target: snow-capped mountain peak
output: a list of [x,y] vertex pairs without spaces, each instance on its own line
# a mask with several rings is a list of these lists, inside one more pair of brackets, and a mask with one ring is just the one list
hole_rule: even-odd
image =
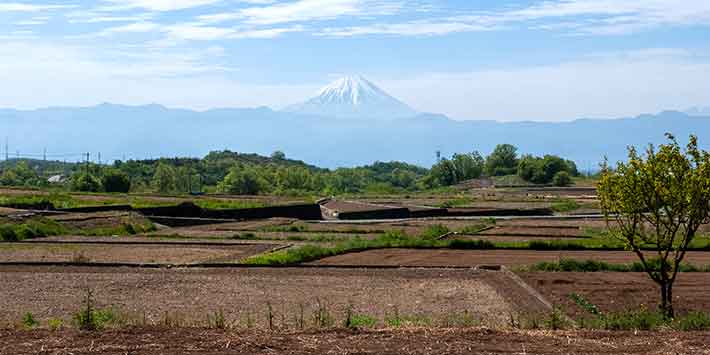
[[325,101],[332,101],[349,102],[356,106],[363,99],[367,100],[367,97],[390,96],[361,76],[346,76],[335,81],[322,88],[317,95]]
[[389,119],[414,116],[417,112],[397,99],[388,94],[366,79],[360,76],[346,76],[332,82],[321,89],[316,96],[303,103],[288,107],[285,111],[307,114],[311,114],[344,118]]

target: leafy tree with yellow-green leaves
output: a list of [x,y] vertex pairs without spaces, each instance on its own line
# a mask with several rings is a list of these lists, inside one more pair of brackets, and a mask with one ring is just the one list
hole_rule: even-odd
[[699,149],[696,137],[692,135],[684,151],[671,134],[667,134],[669,142],[656,148],[650,144],[644,155],[640,155],[634,147],[629,148],[628,162],[621,162],[613,169],[605,162],[602,166],[601,178],[598,184],[598,196],[612,236],[620,239],[637,255],[651,279],[659,285],[661,294],[660,311],[668,318],[674,318],[673,299],[673,285],[687,250],[701,224],[710,222],[710,153]]

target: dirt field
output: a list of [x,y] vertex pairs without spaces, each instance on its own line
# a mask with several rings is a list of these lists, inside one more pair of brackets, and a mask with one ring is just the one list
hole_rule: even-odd
[[[83,268],[16,267],[0,266],[0,298],[3,309],[1,322],[17,323],[26,312],[32,312],[38,319],[59,318],[69,319],[78,310],[88,287],[94,290],[97,306],[114,308],[117,312],[136,318],[145,318],[149,324],[158,324],[166,316],[182,319],[189,324],[204,325],[208,314],[222,310],[228,322],[243,325],[250,320],[261,327],[266,326],[267,308],[272,305],[275,324],[292,328],[302,309],[306,322],[311,322],[319,303],[336,322],[342,321],[348,309],[374,317],[380,323],[395,314],[420,318],[425,322],[435,325],[454,315],[467,314],[484,324],[495,326],[506,324],[517,311],[514,305],[518,299],[530,299],[529,294],[509,292],[506,296],[499,294],[495,288],[513,279],[501,279],[500,272],[487,271],[436,269],[344,269],[286,268],[195,269]],[[510,289],[516,290],[514,283]]]
[[140,264],[144,263],[173,264],[208,263],[212,262],[227,263],[235,263],[249,256],[267,251],[277,246],[266,244],[196,245],[197,244],[181,245],[177,242],[170,242],[163,244],[150,244],[146,242],[141,242],[134,244],[120,244],[109,242],[93,244],[65,243],[49,243],[34,242],[30,243],[0,243],[0,262],[85,262],[108,263],[131,263]]
[[82,333],[68,330],[55,332],[39,331],[0,330],[0,355],[44,354],[51,355],[67,354],[144,355],[177,355],[188,354],[201,355],[304,354],[370,354],[387,355],[462,354],[632,354],[708,354],[707,345],[710,341],[710,333],[642,332],[550,332],[495,331],[486,329],[460,329],[448,330],[426,329],[412,329],[369,331],[330,330],[321,332],[311,331],[293,333],[249,331],[245,332],[226,332],[218,330],[194,329],[171,329],[139,328],[138,329],[112,330],[99,333]]
[[[581,295],[600,308],[603,312],[631,310],[638,310],[642,304],[650,309],[654,309],[660,296],[658,286],[644,273],[627,273],[609,272],[587,273],[565,272],[556,273],[552,272],[534,272],[530,273],[519,273],[520,277],[544,295],[550,302],[564,307],[568,314],[575,317],[587,314],[569,299],[568,295],[573,292]],[[674,299],[676,310],[680,315],[689,311],[701,311],[710,312],[710,273],[681,273],[678,277],[674,286]]]
[[[626,251],[544,251],[522,250],[462,250],[440,249],[406,249],[392,248],[350,253],[322,259],[312,263],[323,265],[386,265],[409,266],[466,266],[489,265],[493,264],[511,266],[531,265],[543,261],[555,262],[562,258],[573,258],[579,260],[597,260],[612,263],[631,263],[639,260],[633,253]],[[710,264],[710,252],[687,252],[685,260],[689,263],[702,266]]]

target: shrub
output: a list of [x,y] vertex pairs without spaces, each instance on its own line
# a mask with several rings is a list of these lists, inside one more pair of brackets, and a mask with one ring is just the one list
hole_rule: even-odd
[[117,317],[112,310],[105,310],[95,309],[93,297],[93,292],[89,289],[87,289],[86,294],[84,308],[73,316],[73,320],[80,330],[93,331],[102,329],[107,324],[112,323],[117,321]]
[[568,186],[572,184],[572,181],[570,176],[568,172],[564,171],[558,171],[554,176],[552,180],[553,185],[561,187]]
[[76,191],[91,192],[97,192],[101,190],[101,181],[93,175],[89,173],[83,173],[74,176],[71,181],[71,186],[72,190]]
[[119,170],[115,169],[110,169],[105,171],[102,177],[102,184],[105,192],[116,192],[125,193],[129,192],[131,184],[130,179],[127,174]]
[[20,239],[19,238],[15,232],[15,230],[13,226],[8,224],[2,224],[4,225],[0,225],[0,240],[5,241],[17,241]]
[[545,321],[545,326],[549,329],[556,330],[565,329],[569,327],[570,325],[563,311],[558,307],[553,307],[553,309],[550,313],[548,318]]

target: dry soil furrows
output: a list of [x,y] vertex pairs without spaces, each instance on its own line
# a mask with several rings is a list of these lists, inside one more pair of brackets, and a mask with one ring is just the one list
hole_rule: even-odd
[[266,244],[235,244],[213,245],[180,245],[168,242],[160,245],[143,243],[128,244],[106,243],[101,244],[59,243],[50,243],[34,242],[30,243],[0,243],[0,263],[5,262],[87,262],[110,263],[127,263],[184,264],[217,261],[235,263],[249,256],[255,255],[272,249],[276,245]]
[[[626,251],[553,251],[517,250],[463,250],[441,249],[413,249],[390,248],[351,253],[326,258],[313,262],[313,264],[326,265],[361,265],[434,266],[465,266],[492,265],[490,264],[513,266],[531,265],[543,261],[553,262],[565,257],[580,260],[597,260],[612,263],[631,263],[638,260],[634,254]],[[710,264],[710,252],[687,252],[685,261],[692,264],[704,266]]]
[[303,268],[193,269],[167,269],[11,267],[0,267],[0,293],[5,321],[18,321],[25,312],[31,312],[41,319],[66,317],[76,312],[87,287],[95,290],[95,299],[101,307],[113,307],[128,314],[145,315],[149,320],[157,321],[167,312],[175,312],[184,317],[203,322],[209,313],[223,310],[230,321],[242,321],[249,315],[263,325],[267,304],[271,304],[279,322],[283,318],[290,323],[302,305],[305,309],[306,317],[310,318],[318,303],[326,305],[334,318],[341,320],[349,307],[358,312],[370,315],[381,320],[396,312],[402,315],[419,315],[430,317],[434,323],[441,317],[467,312],[486,324],[494,325],[507,324],[516,311],[507,300],[491,284],[490,272],[465,269],[325,269]]
[[[538,290],[549,301],[564,308],[568,314],[574,318],[587,315],[586,311],[576,306],[569,296],[573,292],[582,296],[599,307],[602,312],[620,312],[628,310],[638,310],[642,305],[648,309],[654,309],[660,297],[658,286],[644,273],[630,273],[608,272],[590,273],[568,272],[555,273],[547,272],[518,273],[526,283]],[[674,287],[674,305],[677,311],[682,314],[692,311],[699,311],[710,312],[710,273],[680,273]]]

